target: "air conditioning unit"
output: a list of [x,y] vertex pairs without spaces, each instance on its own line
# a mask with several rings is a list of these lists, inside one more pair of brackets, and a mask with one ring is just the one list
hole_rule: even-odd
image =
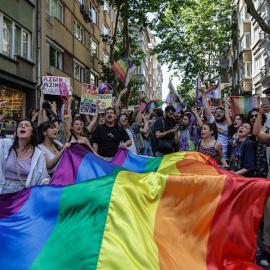
[[80,10],[83,15],[85,15],[88,9],[86,6],[87,5],[82,4],[80,7]]

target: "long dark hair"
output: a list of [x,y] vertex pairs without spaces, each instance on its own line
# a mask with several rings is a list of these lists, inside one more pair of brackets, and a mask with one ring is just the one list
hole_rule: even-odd
[[[33,148],[34,149],[37,144],[37,132],[35,127],[32,121],[28,119],[22,119],[24,120],[20,120],[17,124],[15,132],[15,138],[13,144],[9,150],[9,152],[13,149],[17,156],[17,150],[19,146],[19,138],[17,132],[17,130],[21,122],[26,121],[30,123],[32,128],[32,135],[30,140],[25,147],[26,148],[31,145]],[[34,150],[33,150],[33,154],[32,155],[34,154]]]
[[43,142],[45,138],[44,134],[42,133],[48,130],[50,128],[54,128],[55,126],[54,122],[50,121],[47,121],[42,123],[38,126],[38,142],[39,144],[43,143]]
[[205,125],[209,127],[210,131],[213,131],[212,137],[213,135],[216,141],[218,138],[218,132],[216,124],[214,123],[207,122],[207,123],[202,124]]

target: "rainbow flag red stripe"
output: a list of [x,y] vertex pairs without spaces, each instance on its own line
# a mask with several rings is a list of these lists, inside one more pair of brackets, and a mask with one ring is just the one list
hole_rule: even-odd
[[[65,151],[57,173],[52,182],[65,183],[57,177],[67,178],[67,183],[78,183],[65,186],[36,186],[14,194],[0,195],[0,263],[1,269],[187,269],[261,269],[254,264],[256,254],[256,238],[266,199],[269,195],[270,183],[263,179],[245,178],[223,170],[210,164],[216,164],[210,157],[194,152],[182,152],[169,155],[162,158],[150,158],[138,156],[126,151],[119,151],[112,164],[107,162],[105,167],[95,157],[80,145],[75,145]],[[123,167],[132,165],[135,173]],[[89,167],[91,172],[90,179],[88,173],[84,173]],[[75,156],[78,160],[76,164],[71,163]],[[98,179],[94,176],[106,174]],[[97,165],[97,172],[93,171]]]

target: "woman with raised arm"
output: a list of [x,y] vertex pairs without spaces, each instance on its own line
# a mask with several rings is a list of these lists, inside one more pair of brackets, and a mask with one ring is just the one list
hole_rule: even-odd
[[[182,122],[183,125],[179,127],[181,128],[175,133],[175,137],[174,139],[176,144],[179,144],[179,151],[195,151],[200,137],[198,129],[203,125],[202,121],[197,112],[197,108],[192,108],[192,112],[185,112]],[[197,119],[197,124],[199,125],[196,125],[196,121]]]
[[91,150],[94,154],[99,155],[94,150],[90,144],[89,140],[86,137],[82,136],[84,129],[84,123],[82,119],[74,117],[74,119],[72,119],[71,116],[70,101],[69,99],[68,106],[68,119],[63,119],[64,130],[66,139],[66,142],[71,143],[76,142],[80,144],[86,144]]
[[46,162],[43,152],[36,146],[36,132],[33,123],[29,120],[21,120],[18,124],[15,133],[15,137],[14,141],[7,139],[0,140],[0,160],[1,164],[0,171],[0,193],[13,193],[34,185],[39,185],[48,184],[50,179],[47,171]]
[[46,162],[48,171],[51,176],[53,175],[57,168],[62,155],[65,148],[70,147],[70,143],[63,144],[56,140],[58,131],[57,122],[55,123],[52,121],[47,121],[38,126],[38,131],[39,139],[38,143],[39,143],[38,147],[42,150],[45,155]]

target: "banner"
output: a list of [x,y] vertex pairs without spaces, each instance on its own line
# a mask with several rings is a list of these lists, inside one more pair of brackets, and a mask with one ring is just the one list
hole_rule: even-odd
[[70,87],[70,78],[65,77],[49,76],[43,76],[42,79],[43,84],[44,88],[43,92],[44,94],[55,95],[60,95],[59,83],[63,81],[66,85],[70,96],[72,93]]
[[111,107],[112,107],[112,94],[98,94],[97,96],[97,100],[99,104],[100,108],[99,106],[99,113],[105,113],[106,108]]
[[96,112],[97,94],[98,96],[97,87],[91,84],[85,84],[85,82],[82,86],[81,98],[80,109],[79,113],[82,114],[86,114],[95,115]]

